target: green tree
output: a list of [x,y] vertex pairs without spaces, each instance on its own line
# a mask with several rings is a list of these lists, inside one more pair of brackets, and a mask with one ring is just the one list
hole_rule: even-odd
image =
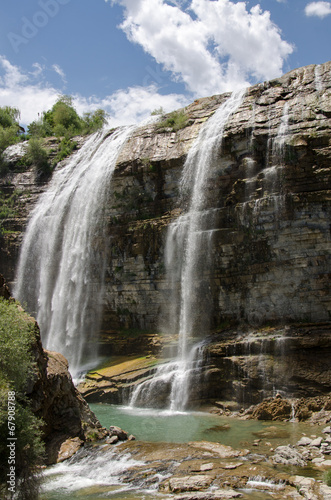
[[3,151],[9,146],[16,143],[20,140],[19,135],[19,131],[20,129],[18,121],[20,114],[19,110],[17,108],[6,106],[0,108],[0,173],[6,173],[7,169],[7,166],[3,156]]
[[17,108],[6,106],[2,107],[0,107],[0,126],[4,128],[8,128],[14,126],[18,129],[19,127],[18,121],[20,117],[20,112]]
[[51,109],[45,112],[40,120],[34,121],[28,126],[28,134],[32,137],[47,137],[53,135],[70,139],[75,135],[92,133],[103,127],[107,121],[108,114],[101,109],[91,112],[84,113],[82,118],[79,116],[73,105],[73,98],[67,95],[63,95],[58,97],[56,102]]
[[[8,476],[10,464],[15,470],[14,478],[16,496],[17,500],[36,500],[38,496],[39,485],[38,472],[38,465],[42,463],[44,447],[41,438],[41,424],[33,413],[25,394],[28,384],[34,376],[36,369],[32,352],[33,346],[36,340],[35,322],[21,308],[18,303],[0,298],[0,497],[6,500],[13,497],[8,489]],[[13,442],[14,452],[12,456],[7,445],[9,436],[18,438]]]
[[98,130],[103,127],[106,123],[107,121],[108,115],[105,111],[101,109],[97,109],[97,110],[92,113],[93,112],[87,112],[83,114],[83,133],[87,134],[92,133]]
[[72,104],[72,98],[69,96],[61,96],[54,105],[52,109],[52,114],[54,125],[54,131],[58,130],[62,133],[55,135],[65,135],[62,131],[66,132],[67,131],[73,135],[80,132],[82,127],[82,121]]

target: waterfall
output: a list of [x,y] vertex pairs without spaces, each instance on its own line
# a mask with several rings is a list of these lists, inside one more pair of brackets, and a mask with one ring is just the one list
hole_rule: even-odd
[[40,327],[44,348],[60,352],[68,359],[71,372],[75,378],[84,364],[97,359],[97,351],[95,337],[98,331],[101,307],[107,247],[106,238],[106,219],[104,211],[110,191],[112,176],[120,149],[131,132],[132,126],[109,131],[99,132],[90,137],[81,149],[62,167],[57,169],[48,188],[40,198],[33,212],[24,237],[18,267],[14,295],[36,318]]
[[140,405],[153,406],[158,389],[168,388],[170,394],[168,404],[171,411],[181,411],[185,409],[189,395],[189,388],[192,384],[193,377],[199,373],[201,366],[202,343],[194,344],[194,337],[204,336],[208,333],[212,301],[210,290],[209,276],[212,259],[212,243],[215,209],[209,207],[208,186],[213,180],[212,168],[215,163],[217,153],[221,145],[224,130],[229,118],[239,108],[244,94],[244,89],[232,93],[229,99],[223,103],[203,127],[188,154],[184,166],[180,189],[182,199],[188,199],[188,211],[171,224],[168,230],[165,251],[165,262],[168,280],[171,290],[171,299],[169,308],[168,333],[178,333],[177,355],[174,361],[161,365],[151,380],[147,380],[138,385],[133,392],[130,405]]

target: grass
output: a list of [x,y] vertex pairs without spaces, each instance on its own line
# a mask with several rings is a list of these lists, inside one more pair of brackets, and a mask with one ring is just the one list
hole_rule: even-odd
[[187,116],[183,110],[179,110],[181,111],[174,111],[166,116],[164,119],[159,122],[157,126],[157,130],[161,132],[165,131],[170,128],[172,132],[176,132],[181,129],[185,128],[189,123],[188,117]]
[[329,470],[325,472],[323,476],[324,482],[325,482],[327,486],[331,487],[331,470]]

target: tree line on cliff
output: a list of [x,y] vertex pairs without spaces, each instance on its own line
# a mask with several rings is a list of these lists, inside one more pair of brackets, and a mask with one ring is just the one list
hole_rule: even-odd
[[[43,112],[39,118],[28,125],[26,133],[19,123],[20,115],[19,109],[7,106],[0,107],[0,174],[6,174],[8,170],[8,166],[3,153],[8,146],[15,144],[24,140],[29,140],[28,150],[24,161],[26,165],[35,164],[40,174],[48,174],[57,162],[69,155],[75,149],[76,143],[72,138],[77,135],[87,135],[92,133],[103,127],[107,120],[107,115],[104,110],[98,109],[93,112],[84,113],[83,116],[79,116],[74,106],[72,97],[67,95],[61,95],[50,110]],[[43,139],[53,136],[57,137],[59,145],[57,154],[52,165],[49,161],[47,150],[43,146]]]

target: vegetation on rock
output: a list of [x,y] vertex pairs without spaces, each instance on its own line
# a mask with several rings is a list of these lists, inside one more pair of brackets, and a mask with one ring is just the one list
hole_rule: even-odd
[[331,487],[331,470],[329,470],[324,473],[324,480],[327,485],[327,486]]
[[107,115],[104,110],[98,109],[94,112],[83,113],[83,118],[79,116],[73,105],[73,100],[71,96],[65,95],[59,97],[51,109],[43,113],[42,117],[38,120],[31,123],[28,127],[28,134],[32,137],[47,137],[51,136],[64,137],[68,139],[76,135],[86,135],[94,132],[103,127],[107,120]]
[[161,133],[170,127],[171,131],[176,132],[181,129],[185,128],[189,123],[188,117],[187,116],[183,110],[178,110],[180,111],[174,111],[170,113],[165,117],[158,123],[157,128]]
[[20,112],[17,108],[6,106],[0,108],[0,173],[2,173],[6,168],[5,162],[3,156],[3,151],[9,146],[16,143],[20,141],[20,133],[21,129],[18,122],[20,116]]
[[48,156],[49,156],[47,151],[42,145],[40,139],[35,138],[31,138],[29,142],[28,149],[26,156],[28,164],[32,164],[36,166],[38,175],[40,177],[51,173],[51,167]]
[[[33,380],[35,368],[32,350],[35,339],[35,323],[22,309],[19,304],[11,300],[6,300],[0,297],[0,414],[0,486],[1,498],[12,498],[11,492],[8,488],[8,474],[10,470],[14,471],[16,498],[20,500],[34,500],[38,497],[39,481],[37,471],[38,465],[42,462],[44,449],[41,437],[41,422],[36,418],[31,409],[26,394],[28,385]],[[15,446],[11,453],[7,445],[11,437],[16,439],[12,442]],[[11,465],[15,469],[10,469]]]

